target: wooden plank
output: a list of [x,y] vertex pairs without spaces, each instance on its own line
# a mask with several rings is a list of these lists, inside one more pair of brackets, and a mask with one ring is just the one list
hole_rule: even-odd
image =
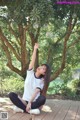
[[[50,111],[47,107],[45,110],[44,108],[42,112],[41,110],[41,114],[36,116],[35,115],[35,120],[40,120],[44,119],[44,117],[50,112],[51,109],[52,111],[52,109],[55,105],[52,100],[47,100],[45,105],[43,106],[46,106],[50,108]],[[47,111],[47,109],[48,109],[48,110]]]
[[[55,102],[53,100],[54,105],[55,103],[55,108],[53,107],[53,112],[52,110],[51,116],[49,113],[48,117],[45,117],[45,120],[48,119],[46,120],[51,119],[49,120],[53,119],[51,120],[55,119],[56,120],[56,119],[60,120],[60,113],[59,112],[62,110],[64,111],[64,106],[66,105],[67,101],[60,100],[56,100]],[[68,101],[68,102],[70,106],[71,101]],[[51,101],[51,106],[54,106],[53,105]],[[58,113],[59,113],[59,116],[57,118]],[[66,109],[68,109],[67,106]],[[66,112],[65,113],[66,115]],[[61,118],[61,120],[62,120],[62,119]]]
[[12,111],[14,110],[10,110],[9,112],[8,110],[8,116],[9,118],[13,116],[14,115],[16,114]]
[[[28,120],[32,119],[33,116],[27,113],[23,113],[23,117],[22,115],[19,120]],[[17,119],[16,118],[16,120],[17,120]]]
[[70,108],[67,113],[67,115],[66,115],[64,120],[75,120],[78,108],[78,104],[75,103],[77,102],[72,101],[71,104]]
[[46,116],[41,120],[53,120],[53,119],[57,114],[61,108],[62,106],[62,104],[58,104],[58,103],[53,107],[52,105],[52,112],[51,113],[47,113]]
[[35,115],[35,120],[41,120],[45,117],[47,113],[45,112],[41,112],[41,114],[39,115]]
[[[80,120],[80,106],[78,106],[78,110],[76,115],[76,119],[74,120]],[[79,104],[80,104],[80,103],[79,102]]]
[[[55,100],[51,99],[53,100],[48,100],[46,101],[46,105],[47,105],[51,108],[52,112],[49,112],[41,111],[41,114],[39,115],[32,115],[25,113],[14,113],[13,110],[7,108],[6,110],[8,113],[9,119],[7,120],[80,120],[80,101],[63,100]],[[3,106],[1,105],[2,106],[0,107],[5,107],[3,103]]]
[[70,107],[70,104],[65,105],[64,107],[64,104],[57,114],[57,116],[55,116],[54,120],[64,120],[65,117]]
[[11,117],[10,116],[8,120],[20,120],[20,118],[25,114],[23,113],[17,113],[13,114]]

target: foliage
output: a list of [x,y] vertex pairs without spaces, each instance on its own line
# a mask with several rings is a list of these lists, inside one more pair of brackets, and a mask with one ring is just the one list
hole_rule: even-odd
[[[2,50],[0,50],[0,55],[2,59],[0,60],[3,62],[8,66],[11,70],[17,73],[21,76],[24,77],[26,73],[26,70],[30,61],[31,55],[35,42],[39,42],[40,46],[38,53],[39,53],[39,59],[37,54],[37,58],[36,63],[46,63],[46,62],[51,66],[52,70],[52,80],[56,79],[59,75],[62,79],[63,78],[65,85],[70,79],[72,69],[79,65],[80,57],[80,45],[78,44],[80,40],[80,35],[79,37],[80,29],[80,15],[79,6],[73,5],[74,6],[68,5],[61,5],[55,4],[56,0],[36,0],[16,0],[18,1],[13,0],[5,2],[4,1],[6,0],[2,0],[0,8],[0,47],[2,47]],[[62,88],[63,90],[63,86],[56,85],[53,87],[56,87],[55,92],[56,93]],[[2,75],[5,68],[3,67],[0,71]],[[4,73],[2,76],[8,75],[8,73]],[[2,66],[3,63],[1,63],[1,68]],[[3,81],[2,79],[1,84]],[[60,73],[63,72],[63,74]]]
[[[8,96],[8,93],[11,92],[15,92],[21,95],[23,94],[24,86],[23,88],[24,84],[24,81],[19,79],[12,76],[8,79],[7,78],[3,80],[5,81],[2,82],[2,89],[0,86],[0,96],[4,96],[2,95],[7,96]],[[2,91],[2,92],[1,93],[1,91]]]
[[15,1],[12,1],[7,3],[6,1],[5,5],[7,6],[7,13],[6,20],[11,21],[12,21],[18,24],[22,24],[26,25],[29,19],[30,24],[36,23],[40,25],[42,25],[47,22],[48,22],[48,20],[51,16],[53,12],[51,11],[53,11],[52,7],[51,2],[44,0],[39,0],[41,1],[37,0],[38,1],[34,0],[19,0]]
[[[1,18],[0,23],[1,21],[2,30],[4,31],[4,35],[8,38],[8,40],[12,45],[16,51],[18,53],[16,54],[22,55],[21,50],[21,46],[18,43],[20,42],[19,37],[20,39],[20,31],[18,31],[18,26],[21,25],[25,28],[27,29],[26,36],[26,43],[30,44],[30,45],[26,45],[28,56],[27,54],[27,58],[28,60],[26,61],[24,66],[29,63],[30,56],[31,44],[30,39],[31,41],[31,37],[29,33],[30,32],[32,32],[32,35],[34,39],[33,41],[32,39],[32,45],[34,40],[36,43],[37,39],[36,39],[38,28],[42,29],[41,30],[38,34],[39,34],[39,36],[38,40],[40,44],[42,44],[41,47],[39,54],[40,58],[39,62],[41,63],[42,61],[45,62],[49,63],[52,68],[54,73],[61,65],[63,53],[63,44],[65,37],[67,33],[70,16],[72,17],[72,25],[73,23],[75,27],[74,27],[67,44],[67,48],[73,44],[78,37],[79,36],[79,32],[75,32],[75,31],[80,29],[79,22],[79,16],[75,9],[78,11],[79,9],[80,8],[74,5],[73,6],[73,7],[69,5],[65,7],[66,6],[62,5],[64,6],[56,4],[55,5],[56,1],[50,0],[49,1],[43,0],[39,1],[33,0],[19,0],[15,1],[11,0],[11,2],[6,2],[6,3],[3,1],[6,6],[7,7],[3,7],[0,9],[1,11]],[[80,59],[79,54],[79,48],[78,44],[76,45],[75,46],[74,51],[72,50],[73,48],[68,49],[66,54],[67,59],[66,62],[73,65],[73,64],[77,65],[79,60]],[[23,70],[23,69],[21,65],[23,64],[21,63],[23,60],[20,62],[20,60],[16,62],[20,63],[18,64],[20,65],[16,67]],[[9,27],[9,23],[12,28],[17,38],[17,40],[16,41],[15,37]],[[15,56],[15,60],[17,60],[15,55],[12,51],[12,58],[13,60]],[[75,53],[72,60],[72,57],[73,53]],[[74,58],[77,57],[78,54],[78,60]],[[78,20],[75,22],[76,18]],[[15,67],[14,61],[13,64]],[[30,50],[29,48],[28,46],[30,46]],[[21,57],[22,58],[24,56],[21,56]],[[10,48],[9,52],[11,50]],[[44,59],[45,56],[45,61]],[[19,73],[22,74],[24,73]],[[42,53],[43,51],[43,55]],[[47,49],[48,48],[50,49]]]
[[10,91],[13,92],[11,91],[16,92],[21,95],[23,94],[24,87],[23,89],[24,83],[24,81],[19,80],[16,78],[10,78],[6,83],[6,79],[3,86],[4,90],[4,92],[7,96],[7,92],[8,94]]
[[51,82],[48,89],[47,93],[50,94],[56,94],[61,93],[61,89],[63,89],[64,85],[63,79],[62,81],[60,78],[55,79],[57,80]]
[[22,78],[16,74],[14,73],[9,69],[8,68],[7,66],[6,68],[6,59],[4,54],[2,53],[4,52],[1,52],[2,56],[1,54],[0,63],[0,96],[8,96],[8,93],[12,91],[16,92],[22,95],[23,91],[24,82]]
[[78,88],[78,85],[80,81],[79,79],[75,80],[77,79],[75,79],[71,80],[68,84],[68,86],[73,92],[77,93],[76,92]]
[[[53,82],[55,81],[53,81],[50,85],[48,89],[47,94],[48,94],[52,95],[50,94],[54,95],[58,94],[64,96],[65,99],[72,99],[79,100],[80,98],[80,94],[78,94],[77,95],[78,85],[80,82],[80,80],[72,80],[67,83],[63,82],[65,83],[61,82],[61,80],[58,81]],[[80,93],[80,91],[78,92]],[[80,88],[80,87],[79,86],[79,88]]]

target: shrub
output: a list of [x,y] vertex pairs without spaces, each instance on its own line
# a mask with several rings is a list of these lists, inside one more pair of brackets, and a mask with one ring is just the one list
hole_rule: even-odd
[[78,86],[78,85],[80,81],[79,79],[74,79],[70,81],[67,86],[68,86],[68,88],[72,89],[70,90],[76,93]]
[[24,81],[22,80],[20,80],[16,78],[11,77],[13,78],[11,78],[8,80],[4,80],[2,87],[3,86],[2,88],[3,90],[2,89],[3,93],[2,94],[0,93],[2,95],[3,95],[7,96],[9,92],[13,92],[12,91],[17,93],[21,95],[22,95],[24,87]]

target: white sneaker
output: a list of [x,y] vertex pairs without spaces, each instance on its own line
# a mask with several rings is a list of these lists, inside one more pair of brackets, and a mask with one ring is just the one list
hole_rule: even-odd
[[13,107],[14,112],[22,112],[23,114],[24,111],[18,107],[16,106]]
[[31,114],[36,114],[36,115],[40,114],[40,110],[38,109],[32,109],[28,112]]

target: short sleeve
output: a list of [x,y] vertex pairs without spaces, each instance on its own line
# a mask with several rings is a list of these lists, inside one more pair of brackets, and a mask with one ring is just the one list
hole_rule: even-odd
[[28,69],[27,72],[27,76],[29,74],[33,74],[34,72],[34,70],[32,69]]
[[27,70],[27,72],[26,79],[24,80],[26,80],[30,79],[30,77],[34,74],[34,70],[32,68],[31,70]]

